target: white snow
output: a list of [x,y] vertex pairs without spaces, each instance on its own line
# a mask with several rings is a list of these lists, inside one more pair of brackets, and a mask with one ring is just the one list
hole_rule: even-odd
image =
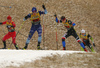
[[62,55],[66,54],[79,53],[86,53],[82,51],[68,51],[54,50],[0,50],[0,68],[4,68],[4,67],[12,65],[15,66],[19,66],[19,65],[24,63],[25,62],[31,62],[32,60],[32,62],[37,59],[41,59],[41,57],[52,56],[54,54],[58,54]]

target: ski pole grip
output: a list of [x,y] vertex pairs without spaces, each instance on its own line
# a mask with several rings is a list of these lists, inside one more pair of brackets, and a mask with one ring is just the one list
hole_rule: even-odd
[[45,10],[46,9],[44,4],[43,3],[42,8]]

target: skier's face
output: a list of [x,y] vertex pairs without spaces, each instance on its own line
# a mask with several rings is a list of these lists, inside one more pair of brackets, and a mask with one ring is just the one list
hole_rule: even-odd
[[85,33],[82,33],[82,35],[85,35]]
[[65,23],[66,21],[66,19],[63,19],[62,22]]
[[36,15],[36,12],[33,12],[33,15]]
[[7,22],[11,22],[11,20],[9,19],[7,19]]

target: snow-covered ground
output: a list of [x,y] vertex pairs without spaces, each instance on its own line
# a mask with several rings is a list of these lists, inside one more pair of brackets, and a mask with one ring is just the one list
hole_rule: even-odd
[[25,62],[29,62],[33,61],[37,59],[41,59],[41,57],[51,56],[55,54],[59,54],[62,55],[66,54],[79,53],[84,53],[86,52],[78,51],[68,51],[54,50],[0,50],[0,68],[4,68],[4,67],[12,65],[13,66],[19,66],[19,65],[24,63]]

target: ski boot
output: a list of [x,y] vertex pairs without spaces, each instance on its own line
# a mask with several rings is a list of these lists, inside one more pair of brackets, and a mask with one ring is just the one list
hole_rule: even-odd
[[84,50],[81,46],[81,51],[85,51]]
[[4,48],[0,48],[1,49],[6,49],[6,47],[2,47]]
[[86,52],[88,52],[85,47],[84,50]]
[[66,47],[63,47],[63,50],[66,50]]
[[16,44],[15,46],[16,50],[18,50],[18,46]]
[[24,48],[21,49],[23,50],[27,49],[28,45],[27,43]]
[[41,50],[43,49],[39,46],[37,46],[37,50]]
[[6,49],[6,41],[3,41],[4,47],[0,49]]
[[92,48],[94,47],[92,47],[90,48],[92,52],[94,52],[96,51]]
[[40,42],[38,42],[37,49],[38,50],[42,50],[42,48],[40,46]]
[[23,50],[27,49],[27,47],[26,45],[24,48],[21,49]]

